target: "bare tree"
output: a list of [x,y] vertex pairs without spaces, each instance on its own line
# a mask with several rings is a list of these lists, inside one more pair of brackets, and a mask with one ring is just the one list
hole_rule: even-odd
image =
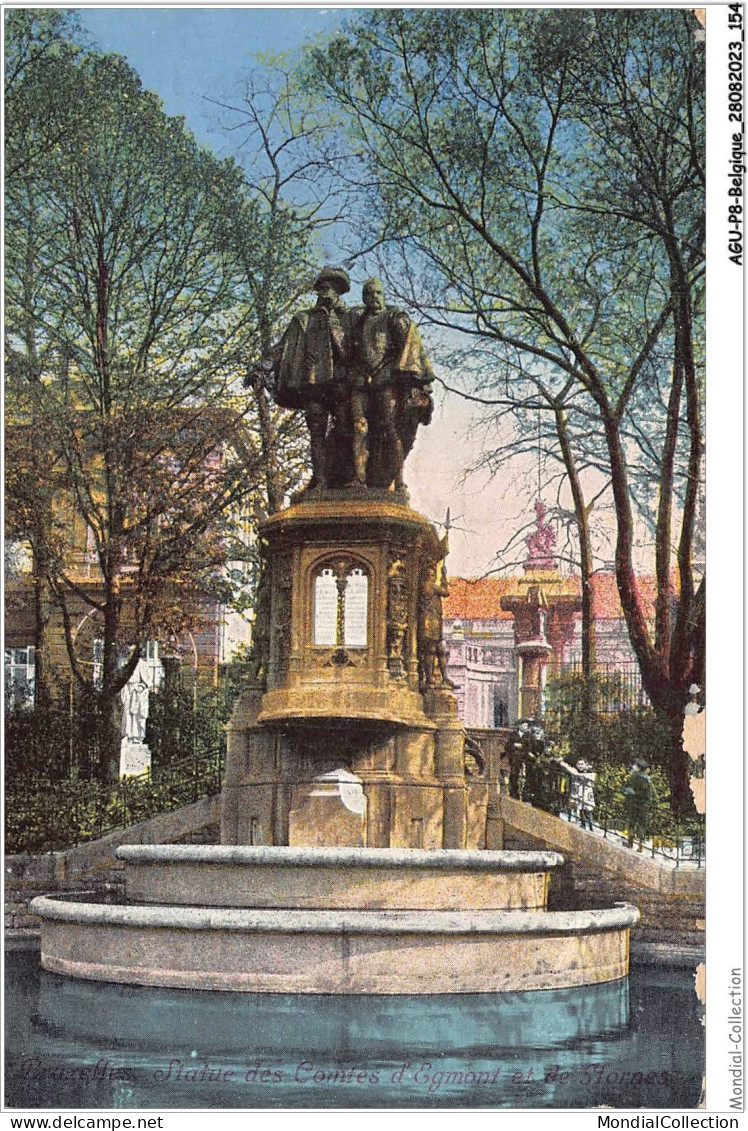
[[[698,344],[703,320],[703,54],[692,13],[674,10],[524,11],[487,10],[373,11],[312,54],[310,66],[321,89],[346,117],[361,154],[359,177],[370,222],[361,240],[386,246],[391,284],[431,322],[494,345],[498,355],[520,354],[525,374],[544,385],[558,409],[562,452],[566,413],[578,435],[586,421],[609,479],[616,519],[615,571],[628,631],[650,701],[670,725],[672,803],[679,812],[690,805],[687,766],[680,739],[683,707],[703,657],[704,583],[694,576],[692,545],[703,445]],[[660,503],[654,517],[658,595],[654,628],[650,626],[634,568],[635,531],[632,486],[644,472]],[[527,383],[520,383],[518,401],[527,401]],[[672,546],[678,568],[674,594]]]
[[336,151],[323,103],[301,85],[298,76],[280,59],[267,59],[246,74],[240,98],[211,99],[220,112],[220,126],[232,143],[250,188],[236,216],[231,240],[242,268],[245,300],[243,331],[237,338],[237,361],[255,405],[259,444],[266,470],[266,501],[269,514],[279,510],[289,489],[297,483],[307,462],[307,435],[300,416],[276,409],[261,367],[289,319],[309,291],[319,268],[324,236],[347,216],[349,193],[335,173],[342,156]]

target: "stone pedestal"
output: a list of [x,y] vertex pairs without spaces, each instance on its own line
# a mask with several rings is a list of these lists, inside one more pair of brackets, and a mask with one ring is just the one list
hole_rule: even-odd
[[[544,710],[546,671],[549,660],[555,651],[557,661],[561,658],[564,638],[568,638],[573,614],[581,609],[581,601],[577,596],[562,592],[563,579],[556,569],[549,568],[553,560],[545,557],[538,558],[532,556],[525,564],[526,576],[521,583],[527,592],[502,598],[501,607],[515,616],[515,641],[519,667],[519,692],[518,717],[525,720],[542,718]],[[543,504],[536,504],[540,524],[545,511]],[[545,635],[549,625],[550,639]],[[550,528],[540,526],[545,532]]]
[[119,777],[134,776],[139,777],[146,773],[151,767],[151,751],[147,744],[139,740],[125,737],[121,742],[120,755]]
[[290,846],[326,846],[332,841],[336,844],[348,847],[365,847],[366,815],[367,804],[361,781],[348,771],[338,770],[320,776],[310,783],[297,785],[292,788],[288,827],[288,842]]
[[[421,664],[429,673],[430,686],[419,685],[419,638],[422,619],[421,582],[443,555],[435,529],[421,516],[391,497],[363,498],[341,491],[307,499],[272,517],[262,527],[268,575],[269,609],[264,687],[248,689],[239,699],[229,728],[221,837],[223,844],[309,845],[361,843],[368,847],[454,848],[485,847],[488,786],[466,774],[464,736],[451,689],[442,682],[437,663]],[[308,823],[288,816],[299,811],[300,789],[305,789],[337,770],[357,777],[366,801],[359,842],[341,805],[337,824],[326,807],[324,842]]]
[[536,639],[517,644],[517,651],[520,661],[519,712],[522,719],[539,718],[544,714],[545,671],[548,659],[552,648],[545,639]]

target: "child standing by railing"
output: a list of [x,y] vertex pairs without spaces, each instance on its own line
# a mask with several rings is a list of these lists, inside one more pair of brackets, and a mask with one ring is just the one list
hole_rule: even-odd
[[592,817],[595,807],[594,785],[596,780],[596,775],[592,770],[592,766],[583,759],[579,759],[574,768],[561,759],[555,759],[556,763],[569,775],[570,787],[570,815],[572,819],[576,816],[579,820],[581,827],[591,830],[593,826]]

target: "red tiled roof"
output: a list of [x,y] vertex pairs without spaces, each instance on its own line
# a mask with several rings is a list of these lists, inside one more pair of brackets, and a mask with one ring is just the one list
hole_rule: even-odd
[[518,592],[517,581],[512,577],[488,577],[479,579],[449,578],[449,596],[443,601],[443,616],[448,619],[485,620],[492,619],[513,620],[513,613],[501,609],[501,597]]
[[[443,605],[443,616],[448,619],[483,620],[513,620],[513,613],[501,609],[501,597],[526,593],[529,575],[524,574],[521,578],[516,576],[494,577],[475,579],[450,578],[449,583],[450,592]],[[611,573],[597,573],[592,577],[594,615],[598,620],[621,619],[623,615],[615,575]],[[654,617],[656,588],[655,579],[650,576],[638,576],[636,582],[644,603],[645,616],[648,620]],[[563,577],[563,592],[579,595],[581,591],[581,579],[577,577]]]
[[[599,573],[594,575],[592,580],[593,590],[593,614],[598,619],[620,619],[623,615],[616,579],[614,573]],[[645,619],[653,621],[655,613],[656,587],[656,579],[651,576],[640,575],[634,579],[644,606]]]

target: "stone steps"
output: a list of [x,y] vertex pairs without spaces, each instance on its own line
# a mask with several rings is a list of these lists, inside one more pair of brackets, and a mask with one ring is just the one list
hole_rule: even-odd
[[[562,846],[547,836],[535,837],[505,825],[504,843],[506,848],[520,850],[554,849],[562,852],[566,864],[552,876],[549,898],[549,909],[610,907],[619,900],[631,903],[639,908],[642,918],[632,934],[634,938],[652,942],[666,938],[704,947],[705,891],[688,892],[652,890],[618,872],[614,874],[605,870],[600,864],[590,864],[580,850],[575,850],[567,843]],[[543,825],[547,824],[547,814],[543,814]]]

